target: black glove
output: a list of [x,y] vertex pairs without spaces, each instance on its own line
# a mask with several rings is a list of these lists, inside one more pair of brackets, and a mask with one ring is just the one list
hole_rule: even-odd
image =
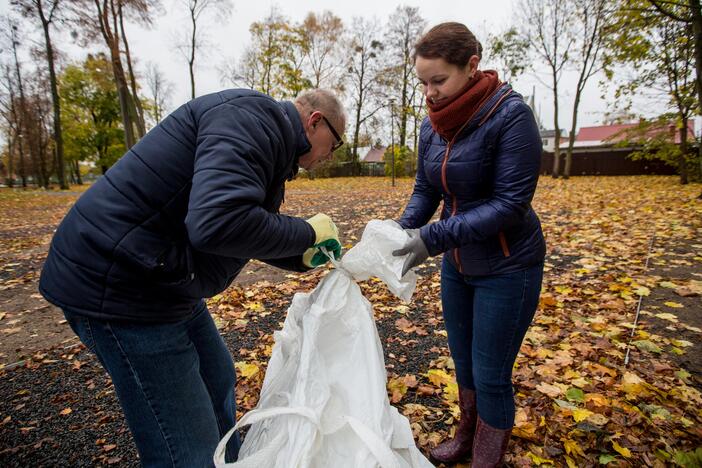
[[412,268],[424,262],[429,257],[429,253],[425,244],[421,238],[419,229],[408,229],[404,231],[408,234],[409,238],[401,248],[392,252],[393,256],[407,256],[403,265],[402,276],[403,276]]

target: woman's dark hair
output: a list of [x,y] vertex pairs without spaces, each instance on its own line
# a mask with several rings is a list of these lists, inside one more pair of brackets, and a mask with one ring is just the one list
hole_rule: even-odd
[[412,57],[413,61],[419,56],[426,58],[442,58],[448,63],[461,67],[465,67],[471,56],[476,55],[482,59],[482,46],[471,31],[463,24],[455,22],[446,22],[433,27],[425,34],[421,37],[415,45],[414,52]]

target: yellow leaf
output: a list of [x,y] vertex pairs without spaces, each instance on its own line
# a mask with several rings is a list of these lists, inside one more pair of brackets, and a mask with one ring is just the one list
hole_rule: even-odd
[[682,304],[670,301],[668,301],[664,303],[667,306],[673,308],[682,308],[685,306]]
[[616,441],[612,441],[612,445],[615,451],[616,451],[623,456],[627,458],[629,458],[632,456],[631,451],[627,448],[620,446]]
[[236,369],[238,369],[240,373],[243,378],[247,378],[251,377],[255,375],[259,372],[259,368],[256,364],[244,362],[236,362],[235,365]]
[[585,396],[585,402],[592,402],[598,406],[609,406],[609,401],[607,397],[601,394],[597,393],[586,393]]
[[528,452],[527,455],[532,461],[532,462],[538,466],[545,464],[549,464],[553,465],[554,463],[552,460],[539,457],[531,452]]
[[67,408],[66,408],[61,411],[60,412],[61,415],[67,415],[72,413],[74,411],[69,407]]
[[430,382],[435,385],[447,385],[454,382],[454,378],[442,369],[430,369],[426,375]]
[[543,382],[536,386],[536,389],[545,394],[553,398],[557,397],[563,394],[564,392],[560,387],[550,384]]
[[601,427],[605,425],[609,422],[609,419],[605,416],[599,413],[595,413],[587,417],[587,421],[592,424]]
[[444,399],[449,402],[458,402],[458,387],[457,383],[453,382],[444,387]]
[[570,455],[573,454],[579,455],[584,457],[585,455],[582,448],[578,442],[568,439],[563,442],[566,453]]
[[249,302],[245,304],[244,303],[244,307],[254,312],[260,312],[264,310],[265,310],[265,308],[261,302]]
[[671,313],[657,313],[659,314],[655,314],[655,316],[661,319],[670,321],[674,323],[678,322],[677,316]]
[[577,408],[572,411],[575,422],[580,422],[586,419],[590,416],[594,414],[594,413],[586,409],[582,408]]
[[392,378],[387,382],[387,387],[391,394],[391,398],[390,399],[393,404],[399,402],[408,390],[407,386],[404,382],[402,378]]

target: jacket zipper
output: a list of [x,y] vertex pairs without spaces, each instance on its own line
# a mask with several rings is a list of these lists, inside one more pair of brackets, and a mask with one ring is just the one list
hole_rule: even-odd
[[[455,195],[448,188],[446,172],[449,155],[451,148],[457,137],[472,119],[467,119],[467,120],[454,135],[448,144],[442,163],[441,174],[442,185],[446,193],[451,196],[452,202],[452,208],[451,217],[455,216],[457,212],[457,204]],[[513,91],[511,89],[498,99],[498,100],[478,124],[478,127],[485,123],[485,121],[489,118],[508,95]],[[499,235],[501,246],[506,257],[509,257],[510,255],[506,240],[503,232],[500,232]],[[459,273],[463,273],[459,252],[459,248],[453,248],[453,253],[454,259],[458,267]]]

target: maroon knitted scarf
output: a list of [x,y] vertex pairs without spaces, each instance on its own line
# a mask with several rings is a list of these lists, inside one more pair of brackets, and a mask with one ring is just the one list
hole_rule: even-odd
[[452,100],[435,105],[426,99],[430,121],[433,128],[440,136],[450,141],[466,122],[470,120],[501,85],[497,72],[493,70],[482,71],[478,70],[473,77],[459,93]]

